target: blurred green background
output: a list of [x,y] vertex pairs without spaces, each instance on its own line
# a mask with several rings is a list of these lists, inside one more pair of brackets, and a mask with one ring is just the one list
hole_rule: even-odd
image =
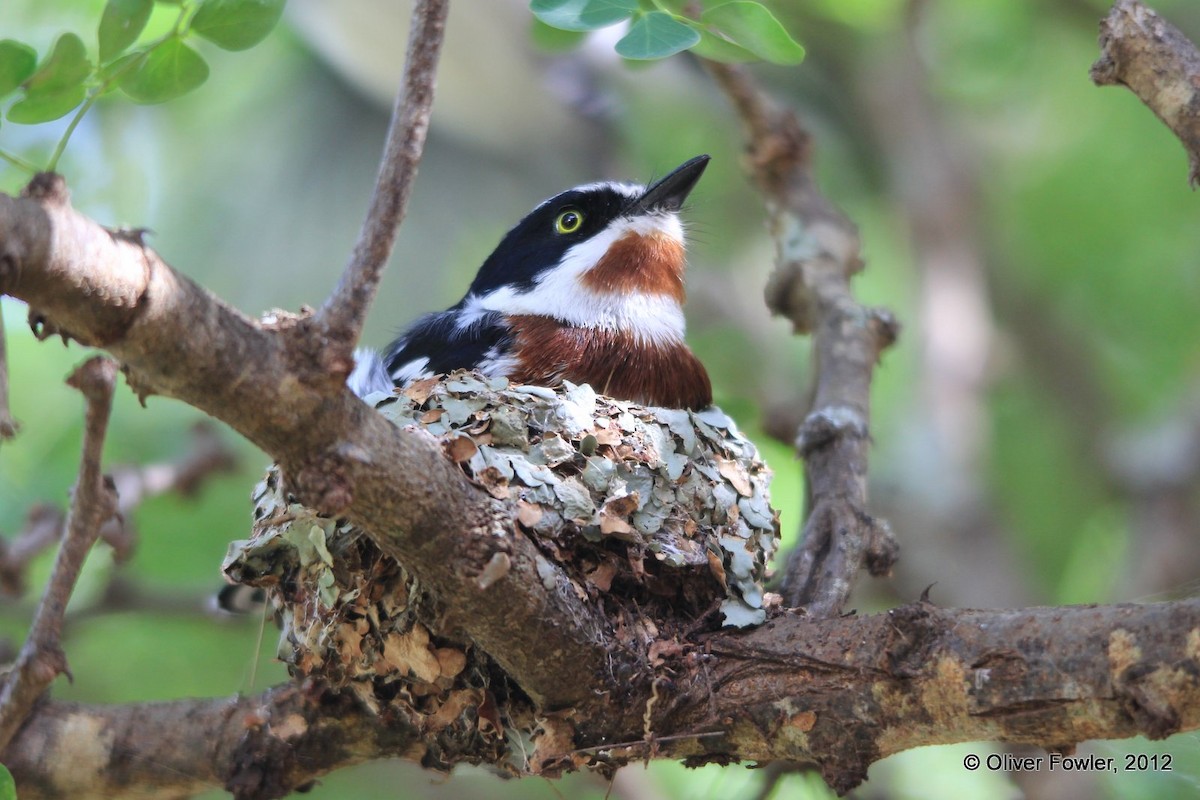
[[[769,3],[810,51],[799,68],[760,68],[759,76],[815,132],[821,186],[861,227],[868,270],[855,283],[861,299],[891,308],[906,326],[876,375],[873,401],[872,506],[893,525],[903,546],[901,565],[890,581],[863,580],[853,605],[865,612],[912,600],[930,583],[937,604],[976,607],[1157,600],[1194,593],[1200,568],[1200,196],[1188,189],[1183,148],[1129,92],[1090,84],[1101,0],[779,0]],[[703,151],[715,158],[690,203],[689,339],[714,378],[717,401],[755,436],[776,473],[774,496],[789,545],[799,529],[802,478],[785,440],[801,417],[809,364],[809,344],[766,315],[760,296],[773,257],[758,199],[739,174],[739,125],[701,70],[684,57],[653,65],[622,65],[604,31],[571,53],[538,51],[524,1],[453,4],[427,157],[365,340],[380,346],[418,313],[454,303],[501,234],[539,200],[573,184],[603,178],[646,180]],[[319,304],[340,273],[364,213],[403,51],[409,3],[387,0],[292,0],[280,30],[246,54],[205,50],[213,73],[201,90],[160,108],[103,102],[84,122],[61,164],[79,208],[105,224],[150,227],[150,241],[172,264],[247,313]],[[137,509],[138,551],[120,567],[102,546],[90,558],[65,645],[76,682],[56,684],[54,696],[100,703],[250,692],[285,679],[269,629],[259,645],[259,621],[219,620],[202,612],[228,542],[249,531],[248,493],[268,460],[227,431],[221,433],[243,456],[238,473],[214,478],[197,498],[158,497]],[[61,381],[86,353],[29,336],[20,304],[3,300],[15,414],[23,425],[19,439],[0,448],[0,532],[12,538],[35,502],[65,502],[78,462],[83,401]],[[906,752],[876,765],[856,797],[1170,797],[1200,795],[1200,740],[1190,733],[1153,744],[1138,740],[1087,745],[1101,754],[1168,752],[1176,758],[1171,774],[1065,775],[967,773],[961,757],[1000,745],[957,745]],[[508,783],[469,769],[443,779],[391,761],[343,771],[322,781],[309,797],[604,797],[611,787],[594,777]],[[120,392],[106,452],[109,464],[170,460],[185,451],[196,411],[157,397],[142,410],[130,391]],[[611,797],[753,798],[764,785],[759,771],[656,764],[622,771]],[[68,29],[91,39],[103,0],[3,0],[0,33],[44,49]],[[27,596],[0,604],[0,634],[19,647],[51,556],[36,562]],[[65,122],[32,128],[3,123],[0,147],[36,160],[49,154]],[[1200,39],[1200,3],[1162,0],[1154,6],[1195,40]],[[814,776],[791,776],[775,787],[775,798],[828,796]],[[102,591],[114,578],[138,591],[140,609],[110,610]],[[15,193],[28,177],[0,162],[0,189]]]

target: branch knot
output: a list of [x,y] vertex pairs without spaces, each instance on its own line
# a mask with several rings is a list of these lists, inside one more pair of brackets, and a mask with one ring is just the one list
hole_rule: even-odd
[[849,436],[865,439],[869,437],[868,424],[863,414],[857,409],[843,405],[825,407],[809,414],[799,429],[795,441],[796,448],[800,456],[807,459],[815,450],[831,443],[834,439]]

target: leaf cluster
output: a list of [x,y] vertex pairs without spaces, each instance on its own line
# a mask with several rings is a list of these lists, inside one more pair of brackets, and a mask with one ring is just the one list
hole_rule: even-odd
[[688,50],[702,57],[724,62],[766,61],[782,65],[799,64],[806,52],[767,7],[752,0],[735,0],[703,8],[701,4],[682,0],[531,0],[530,7],[537,19],[546,26],[565,32],[576,41],[589,31],[628,22],[628,30],[614,47],[619,55],[631,60],[655,60]]
[[[31,45],[12,39],[0,40],[0,104],[15,97],[4,115],[10,123],[37,124],[57,120],[76,110],[76,114],[46,169],[53,169],[77,123],[99,97],[118,91],[136,103],[155,104],[169,101],[199,87],[208,78],[209,66],[204,57],[186,41],[197,36],[231,52],[248,49],[263,40],[280,19],[286,0],[109,0],[105,6],[96,32],[97,54],[93,61],[81,36],[72,32],[62,33],[42,59]],[[167,32],[154,38],[143,37],[156,5],[178,7],[177,15]],[[1,153],[8,160],[21,164],[18,158]]]

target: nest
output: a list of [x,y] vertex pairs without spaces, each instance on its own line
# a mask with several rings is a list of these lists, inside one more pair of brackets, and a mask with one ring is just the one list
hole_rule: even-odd
[[[393,394],[375,394],[366,399],[399,427],[418,426],[439,437],[449,457],[491,495],[512,502],[520,525],[548,557],[567,572],[580,595],[602,604],[619,637],[645,642],[673,635],[707,617],[726,626],[750,626],[765,620],[763,583],[778,540],[778,520],[767,495],[771,473],[731,419],[715,407],[701,412],[646,407],[601,396],[588,386],[567,384],[557,389],[509,385],[506,380],[461,372],[417,382]],[[495,715],[493,667],[469,647],[441,641],[424,626],[437,599],[426,597],[419,583],[348,521],[324,517],[294,501],[274,468],[256,489],[253,538],[233,543],[223,569],[234,582],[264,587],[278,612],[283,632],[279,655],[297,675],[318,677],[354,692],[375,712],[385,712],[399,695],[426,716],[458,719],[458,735],[501,746],[502,727]]]

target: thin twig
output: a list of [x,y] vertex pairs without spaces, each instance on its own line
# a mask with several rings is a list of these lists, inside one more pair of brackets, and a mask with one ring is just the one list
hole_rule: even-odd
[[[117,512],[101,524],[99,538],[113,548],[115,561],[122,562],[131,555],[138,539],[131,521],[133,512],[148,498],[171,492],[187,497],[193,496],[208,478],[217,473],[234,471],[237,465],[236,454],[223,441],[211,423],[202,421],[193,426],[191,444],[187,453],[178,460],[135,466],[129,465],[113,467],[110,475],[118,497]],[[63,510],[51,504],[37,504],[29,510],[24,528],[9,543],[0,538],[0,594],[15,597],[24,591],[26,570],[33,559],[60,539],[64,518]]]
[[811,402],[796,437],[796,447],[806,466],[808,500],[803,542],[789,559],[783,586],[785,599],[792,606],[806,606],[811,616],[837,615],[848,596],[860,568],[866,566],[875,576],[889,573],[898,551],[888,526],[866,513],[866,482],[869,441],[869,391],[874,368],[882,351],[893,343],[899,328],[888,311],[864,307],[854,299],[848,282],[863,266],[856,227],[819,192],[812,174],[812,139],[792,112],[774,107],[743,68],[711,62],[706,65],[737,111],[746,128],[748,171],[767,202],[770,228],[777,247],[776,266],[765,293],[771,311],[790,318],[797,333],[812,333],[817,365]]
[[358,340],[393,246],[397,229],[404,217],[423,150],[430,119],[437,65],[444,34],[448,0],[418,0],[413,11],[401,89],[398,93],[376,184],[366,219],[350,259],[337,286],[313,320],[324,347],[323,361],[330,372],[345,377],[353,366],[352,350]]
[[40,503],[31,507],[27,513],[25,526],[12,540],[0,540],[0,593],[10,597],[18,597],[24,590],[26,569],[34,558],[60,540],[65,517],[63,511],[54,504]]
[[18,426],[11,414],[9,403],[9,388],[6,343],[2,310],[0,305],[0,441],[11,439],[15,436]]
[[1117,0],[1100,26],[1101,57],[1091,67],[1090,77],[1098,86],[1122,85],[1128,88],[1169,127],[1182,143],[1189,156],[1189,182],[1195,188],[1200,185],[1200,50],[1176,28],[1138,0]]
[[184,497],[192,497],[208,478],[218,473],[227,473],[237,469],[237,456],[222,440],[210,423],[202,421],[192,427],[192,440],[188,451],[181,459],[138,466],[120,466],[110,470],[119,500],[118,513],[102,526],[99,537],[113,548],[116,561],[123,561],[131,555],[137,539],[136,532],[131,523],[132,512],[149,498],[168,493],[176,493]]
[[115,361],[97,355],[85,362],[69,377],[67,383],[82,392],[87,402],[83,450],[79,473],[66,523],[66,533],[57,555],[51,576],[22,650],[0,693],[0,751],[8,744],[40,696],[60,673],[70,674],[60,642],[64,613],[85,558],[98,536],[100,525],[117,510],[115,493],[101,472],[101,456],[110,413],[117,369]]

